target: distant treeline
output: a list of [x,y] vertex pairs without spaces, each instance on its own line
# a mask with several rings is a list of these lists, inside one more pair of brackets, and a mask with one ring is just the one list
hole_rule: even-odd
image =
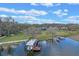
[[[27,30],[27,28],[32,27],[42,29],[46,29],[50,27],[54,28],[54,27],[60,30],[62,29],[65,30],[79,30],[79,24],[55,24],[57,23],[49,24],[32,24],[22,23],[24,24],[16,22],[14,18],[10,17],[0,17],[0,36],[5,36],[3,35],[9,36],[11,34],[16,34],[24,30]],[[31,30],[30,29],[30,31],[31,31]]]

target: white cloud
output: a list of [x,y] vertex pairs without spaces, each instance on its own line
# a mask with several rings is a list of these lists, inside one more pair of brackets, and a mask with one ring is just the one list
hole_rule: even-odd
[[56,3],[55,6],[60,6],[62,4],[60,3]]
[[26,12],[26,14],[34,15],[37,16],[42,15],[46,15],[48,13],[45,11],[38,10],[32,9],[31,10]]
[[53,5],[53,3],[31,3],[31,5],[37,6],[42,5],[40,6],[52,7]]
[[79,5],[79,3],[68,3],[66,4],[73,5]]
[[18,17],[25,20],[29,20],[36,21],[40,19],[38,19],[34,16],[15,16],[17,19]]
[[42,6],[50,7],[54,5],[51,3],[41,3]]
[[0,11],[13,13],[18,14],[23,14],[36,16],[45,15],[48,13],[45,11],[32,9],[30,10],[18,10],[6,8],[0,7]]
[[0,11],[10,12],[15,13],[16,13],[16,10],[15,9],[11,9],[0,7]]
[[[41,19],[34,16],[10,16],[13,17],[15,21],[19,22],[19,23],[29,23],[29,24],[44,24],[44,23],[49,23],[49,24],[52,24],[52,23],[79,23],[79,20],[78,19],[79,19],[79,16],[69,16],[68,18],[61,21],[58,21],[54,19],[44,19],[44,18],[41,18]],[[0,15],[0,16],[2,16],[2,17],[8,17],[8,15]],[[77,21],[78,20],[78,21]]]
[[42,17],[42,19],[32,16],[19,16],[23,19],[27,21],[26,22],[33,24],[37,24],[50,23],[54,23],[54,20],[48,19],[43,19]]
[[20,10],[10,9],[8,8],[0,7],[0,11],[8,12],[13,13],[17,13],[15,14],[20,13],[21,13],[21,14],[25,12],[26,11]]
[[[50,23],[59,23],[54,20],[50,19],[42,19],[44,18],[41,19],[34,16],[12,16],[17,22],[17,20],[20,21],[18,20],[22,21],[21,23],[25,22],[26,23],[35,24],[39,24],[48,23],[52,24]],[[18,18],[19,18],[20,19],[18,19]]]
[[62,4],[58,3],[31,3],[31,5],[38,6],[40,5],[41,6],[51,7],[56,6],[60,6]]
[[79,20],[79,16],[70,16],[67,18],[71,19],[75,19],[75,21],[78,17]]
[[55,11],[52,13],[60,17],[62,17],[68,15],[68,9],[64,9],[64,11],[60,9]]
[[26,10],[28,11],[20,10],[16,12],[19,14],[23,14],[35,16],[46,15],[48,13],[45,11],[32,9],[30,10]]
[[69,10],[68,9],[64,9],[64,12],[68,12]]
[[71,16],[67,17],[67,18],[62,21],[64,21],[68,23],[72,23],[79,24],[79,16]]
[[30,3],[31,5],[38,6],[40,4],[38,3]]
[[40,5],[48,7],[50,6],[54,6],[53,5],[52,3],[31,3],[31,5],[35,5],[36,6]]
[[26,20],[26,21],[29,20],[27,21],[35,24],[37,23],[38,24],[49,23],[49,24],[54,23],[58,23],[58,22],[52,19],[43,19],[42,17],[42,19],[32,16],[22,16],[20,17]]
[[60,21],[58,21],[54,19],[42,19],[44,18],[41,19],[34,16],[19,16],[17,17],[16,15],[17,19],[20,18],[26,22],[26,23],[35,24],[39,24],[50,23],[48,24],[57,23],[76,23],[74,24],[78,23],[79,25],[79,16],[70,16],[65,19],[63,19]]
[[7,15],[0,15],[0,17],[7,17]]

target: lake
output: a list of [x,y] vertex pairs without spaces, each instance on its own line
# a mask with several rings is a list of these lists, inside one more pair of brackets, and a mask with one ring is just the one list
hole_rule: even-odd
[[[40,41],[39,43],[41,47],[41,51],[39,52],[34,52],[33,55],[36,56],[79,56],[79,42],[77,41],[75,41],[69,38],[63,38],[65,39],[58,41],[60,42],[55,42],[51,40],[47,41]],[[20,42],[22,43],[18,43],[20,44],[16,47],[12,49],[11,55],[16,56],[26,56],[27,55],[27,51],[25,49],[25,44],[27,43],[24,42]],[[7,51],[3,51],[1,54],[4,56],[7,56],[8,55]]]

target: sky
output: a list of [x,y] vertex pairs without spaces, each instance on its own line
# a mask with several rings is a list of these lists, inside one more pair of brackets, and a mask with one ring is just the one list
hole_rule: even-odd
[[72,4],[74,3],[0,3],[0,16],[2,17],[6,17],[10,16],[14,18],[16,22],[21,23],[37,24],[42,24],[47,23],[51,24],[52,23],[62,23],[60,24],[74,23],[79,24],[79,4],[78,3],[74,4],[76,3]]

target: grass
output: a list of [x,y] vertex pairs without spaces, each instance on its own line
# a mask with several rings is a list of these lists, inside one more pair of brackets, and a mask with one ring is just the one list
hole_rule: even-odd
[[70,31],[60,30],[55,33],[50,33],[46,31],[41,31],[43,32],[39,35],[37,35],[38,38],[37,39],[45,40],[52,39],[54,39],[52,38],[56,35],[65,37],[69,37],[74,35],[78,35],[79,33],[79,31]]
[[[5,38],[0,37],[1,38],[3,39],[0,39],[0,42],[5,42],[12,41],[21,40],[28,39],[32,38],[31,34],[30,36],[27,36],[23,33],[19,33],[16,35],[9,36],[3,37]],[[45,40],[52,39],[55,34],[50,33],[46,31],[41,31],[41,34],[36,35],[36,39],[43,40]],[[75,35],[79,34],[79,31],[67,31],[59,30],[61,31],[57,31],[56,34],[57,35],[67,37],[74,35]]]
[[0,39],[0,42],[4,42],[13,41],[20,40],[27,39],[26,35],[22,33],[17,33],[19,34],[11,36],[7,36],[4,38]]
[[70,36],[79,34],[79,31],[58,31],[57,34],[58,35],[66,37],[69,37]]
[[66,37],[70,37],[70,36],[79,34],[79,31],[70,31],[60,30],[55,33],[50,33],[46,31],[42,31],[42,33],[41,34],[36,36],[38,40],[39,39],[46,40],[50,39],[54,39],[52,38],[56,35]]
[[37,35],[36,36],[37,39],[41,40],[45,40],[52,39],[52,33],[50,33],[46,31],[42,31],[41,34]]
[[79,37],[76,35],[79,35],[79,31],[59,31],[57,34],[64,37],[69,37],[74,40],[79,41]]

